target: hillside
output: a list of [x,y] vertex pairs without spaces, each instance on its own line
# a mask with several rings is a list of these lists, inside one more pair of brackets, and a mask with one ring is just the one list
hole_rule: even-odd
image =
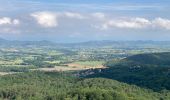
[[165,89],[170,90],[170,79],[169,81],[170,75],[170,53],[155,53],[151,54],[142,54],[131,56],[121,60],[118,62],[110,61],[106,63],[106,66],[110,67],[106,69],[102,69],[99,73],[99,71],[92,70],[96,73],[91,75],[85,76],[88,77],[101,77],[113,79],[130,84],[134,84],[145,88],[149,88],[154,90],[155,91],[161,91]]
[[3,99],[10,100],[169,100],[170,97],[168,97],[170,93],[168,91],[163,93],[158,93],[148,89],[143,89],[139,87],[132,85],[130,85],[113,80],[100,78],[84,79],[77,78],[67,73],[52,73],[34,72],[30,72],[28,73],[23,73],[14,75],[10,75],[4,76],[0,78],[0,99],[5,100]]
[[146,54],[142,54],[131,56],[125,59],[124,60],[129,62],[143,64],[159,65],[170,65],[170,53],[168,52],[164,52],[166,53],[158,53]]

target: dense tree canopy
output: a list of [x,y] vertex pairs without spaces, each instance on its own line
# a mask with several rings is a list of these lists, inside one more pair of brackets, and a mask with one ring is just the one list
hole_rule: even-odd
[[141,54],[128,57],[117,62],[113,61],[110,61],[106,63],[106,66],[110,67],[99,72],[95,70],[92,71],[96,73],[95,74],[86,76],[87,77],[101,77],[113,79],[123,82],[129,83],[130,84],[134,84],[145,88],[149,88],[154,90],[155,91],[159,91],[166,90],[164,89],[170,90],[170,53],[155,53],[151,54]]
[[154,92],[151,90],[143,89],[133,85],[130,85],[113,80],[100,78],[84,79],[76,78],[71,75],[67,73],[59,73],[55,72],[51,73],[35,72],[29,72],[27,73],[22,73],[14,75],[10,75],[4,76],[0,78],[0,97],[1,99],[20,100],[69,100],[160,100],[161,98],[164,100],[168,100],[168,97],[165,95],[169,92],[161,93]]

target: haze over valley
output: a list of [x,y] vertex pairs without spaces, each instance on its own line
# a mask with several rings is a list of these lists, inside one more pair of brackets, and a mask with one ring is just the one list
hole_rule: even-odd
[[166,0],[145,0],[141,1],[137,0],[82,0],[11,0],[0,0],[0,100],[170,100],[170,17],[169,11],[170,7],[170,1]]

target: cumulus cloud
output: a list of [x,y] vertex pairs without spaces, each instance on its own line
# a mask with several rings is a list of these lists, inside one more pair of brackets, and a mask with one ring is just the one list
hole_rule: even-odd
[[19,23],[21,22],[17,19],[15,19],[11,22],[15,25],[21,24]]
[[[89,14],[84,14],[84,15],[80,13],[72,12],[51,12],[43,11],[41,12],[36,12],[31,14],[31,15],[37,22],[37,23],[43,27],[48,27],[46,28],[52,27],[56,27],[59,25],[58,22],[58,21],[60,17],[65,18],[72,18],[69,20],[76,19],[84,19],[87,21],[89,21],[91,26],[98,29],[105,30],[111,29],[114,28],[134,29],[139,29],[154,28],[158,29],[159,28],[163,29],[170,30],[170,20],[168,19],[160,18],[148,19],[140,17],[132,18],[123,17],[115,19],[110,16],[105,15],[107,14],[101,12],[97,12]],[[3,24],[15,24],[15,25],[19,24],[19,20],[15,19],[14,20],[5,17],[0,19],[0,25]],[[96,21],[93,21],[94,20]]]
[[58,17],[56,13],[50,12],[34,12],[36,13],[32,13],[31,16],[36,19],[36,20],[38,24],[44,27],[54,27],[58,26],[58,22],[57,17]]
[[107,30],[113,28],[119,28],[134,29],[139,29],[150,28],[163,29],[170,30],[170,20],[168,19],[161,18],[157,18],[150,20],[145,18],[135,17],[137,18],[132,18],[116,19],[109,19],[105,20],[99,25],[92,25],[96,28],[103,30]]
[[64,14],[66,17],[79,19],[83,19],[86,18],[82,15],[78,13],[70,12],[65,12]]
[[70,18],[79,19],[83,19],[86,17],[80,14],[81,13],[69,12],[51,12],[43,11],[41,12],[36,12],[31,14],[31,17],[35,18],[35,19],[39,25],[43,26],[44,27],[56,27],[60,24],[58,24],[58,19],[61,17]]
[[106,21],[103,25],[102,23],[102,29],[105,29],[103,30],[110,28],[110,27],[125,28],[129,28],[133,29],[144,28],[150,25],[152,23],[150,21],[144,18],[132,18],[130,19],[125,19],[111,20]]
[[20,24],[20,21],[17,19],[12,19],[8,17],[2,17],[4,18],[0,18],[0,25],[16,25]]
[[153,20],[153,22],[152,22],[154,26],[155,27],[164,28],[168,30],[170,30],[170,20],[161,18],[155,18],[157,19]]

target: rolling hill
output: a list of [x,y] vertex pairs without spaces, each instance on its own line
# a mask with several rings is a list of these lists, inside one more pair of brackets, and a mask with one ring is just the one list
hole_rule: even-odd
[[153,89],[155,91],[170,90],[170,53],[166,52],[167,53],[160,53],[142,54],[136,55],[125,58],[115,64],[115,62],[111,61],[107,62],[106,65],[110,68],[104,69],[103,69],[100,71],[92,70],[96,73],[85,77],[102,77],[116,80],[130,84],[134,84],[139,86],[141,87]]
[[143,64],[158,65],[162,66],[163,65],[170,65],[170,53],[169,52],[165,52],[163,53],[159,53],[145,54],[140,54],[128,57],[129,58],[124,59],[124,60],[129,62]]

